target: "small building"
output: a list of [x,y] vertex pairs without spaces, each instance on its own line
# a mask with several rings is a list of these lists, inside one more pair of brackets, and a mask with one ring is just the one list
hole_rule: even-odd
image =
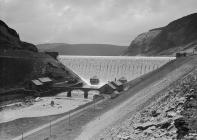
[[32,80],[31,80],[28,86],[29,89],[32,90],[38,90],[36,91],[41,90],[42,90],[43,84],[43,83],[36,79]]
[[128,82],[126,78],[125,77],[121,77],[118,81],[119,81],[124,84]]
[[92,76],[94,77],[90,78],[90,82],[92,85],[96,85],[99,84],[99,80],[97,76]]
[[111,94],[111,97],[109,98],[113,99],[119,96],[120,93],[116,90]]
[[106,84],[100,88],[101,93],[108,94],[112,94],[116,89],[116,87],[110,82]]
[[44,88],[47,88],[52,87],[53,82],[52,79],[51,79],[48,77],[41,77],[43,78],[38,78],[39,81],[43,83]]
[[182,57],[186,57],[187,53],[186,55],[186,52],[178,52],[180,53],[176,53],[176,58]]
[[117,91],[119,92],[123,91],[124,87],[123,88],[123,83],[118,80],[119,81],[112,81],[111,83],[115,86]]

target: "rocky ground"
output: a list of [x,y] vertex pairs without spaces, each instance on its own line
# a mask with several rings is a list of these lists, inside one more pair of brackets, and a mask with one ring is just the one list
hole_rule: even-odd
[[153,103],[145,108],[145,109],[137,113],[134,117],[130,118],[124,126],[122,126],[118,133],[112,135],[112,139],[120,139],[124,140],[131,139],[141,139],[139,140],[148,139],[186,139],[193,140],[197,139],[197,71],[195,71],[185,77],[181,79],[168,89],[168,92],[166,92]]

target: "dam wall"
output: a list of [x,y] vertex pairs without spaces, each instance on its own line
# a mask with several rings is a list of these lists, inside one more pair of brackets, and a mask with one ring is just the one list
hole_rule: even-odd
[[99,86],[101,86],[109,81],[110,81],[121,78],[123,76],[129,80],[129,81],[134,79],[142,75],[157,69],[173,59],[175,59],[175,57],[151,57],[131,56],[66,56],[62,55],[57,58],[65,65],[65,66],[69,68],[79,76],[89,85],[90,85],[89,79],[93,77],[93,76],[97,76],[99,78],[100,82]]

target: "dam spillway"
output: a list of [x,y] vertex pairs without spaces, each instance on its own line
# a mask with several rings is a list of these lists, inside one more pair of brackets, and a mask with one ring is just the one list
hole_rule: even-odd
[[127,78],[129,81],[134,79],[140,76],[157,69],[172,60],[176,58],[174,57],[152,57],[132,56],[70,56],[60,55],[58,58],[63,64],[74,72],[83,80],[89,85],[91,85],[89,79],[94,76],[96,76],[99,78],[100,82],[101,83],[97,86],[101,86],[109,81],[123,77]]

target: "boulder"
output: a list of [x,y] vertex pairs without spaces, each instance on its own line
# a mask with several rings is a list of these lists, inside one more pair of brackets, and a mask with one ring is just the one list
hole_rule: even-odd
[[177,139],[181,139],[190,132],[189,131],[189,130],[187,122],[183,119],[185,118],[178,118],[180,119],[176,119],[174,122],[174,124],[177,129]]
[[158,126],[162,129],[166,129],[170,127],[172,122],[172,120],[170,119],[164,119],[163,121],[158,124]]
[[154,111],[151,111],[151,116],[153,117],[157,117],[160,113],[159,114],[156,110],[152,110]]
[[142,123],[134,125],[134,129],[137,129],[142,131],[145,130],[150,127],[155,126],[157,125],[152,122],[145,122],[147,123]]
[[166,116],[170,118],[172,118],[178,115],[177,114],[175,111],[168,111],[167,113],[166,111]]
[[181,103],[185,103],[186,99],[187,101],[186,97],[182,97],[176,100],[178,101],[176,102]]

